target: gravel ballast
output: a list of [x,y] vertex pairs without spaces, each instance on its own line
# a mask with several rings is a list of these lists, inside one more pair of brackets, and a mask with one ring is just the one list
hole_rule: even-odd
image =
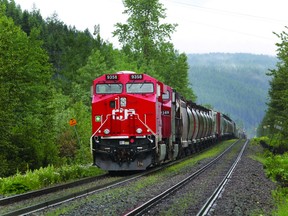
[[[262,151],[261,146],[253,146],[249,144],[246,149],[240,162],[237,166],[228,184],[217,201],[210,215],[257,215],[261,214],[265,215],[269,215],[273,208],[273,201],[271,193],[276,187],[265,175],[262,164],[250,158],[250,156]],[[209,160],[205,159],[192,166],[189,170],[182,171],[173,176],[169,176],[163,181],[150,184],[146,177],[131,184],[131,183],[111,190],[104,193],[96,194],[91,197],[86,197],[85,199],[77,200],[61,207],[67,210],[60,210],[60,215],[122,215],[129,209],[133,208],[165,190],[170,186],[180,181],[190,173],[194,172]],[[178,199],[164,201],[159,206],[163,210],[151,210],[150,214],[157,215],[169,215],[169,211],[173,215],[195,215],[195,206],[192,202],[187,205],[187,199],[203,199],[203,192],[201,192],[201,188],[213,185],[214,188],[218,183],[214,183],[217,178],[221,178],[217,174],[216,167],[206,181],[204,178],[195,185],[190,186],[185,190],[179,191],[175,197],[181,197]],[[178,211],[178,209],[185,208],[185,211]],[[34,215],[41,215],[46,212],[39,213]],[[144,183],[139,185],[139,181]],[[205,194],[208,199],[209,194]]]
[[226,186],[221,196],[217,201],[215,209],[211,215],[229,215],[233,216],[242,215],[271,215],[274,207],[273,204],[272,193],[271,195],[272,190],[276,189],[276,184],[272,182],[266,177],[264,172],[263,165],[259,162],[252,159],[250,157],[262,151],[262,147],[255,145],[249,145],[244,154],[241,160],[237,166],[230,180]]

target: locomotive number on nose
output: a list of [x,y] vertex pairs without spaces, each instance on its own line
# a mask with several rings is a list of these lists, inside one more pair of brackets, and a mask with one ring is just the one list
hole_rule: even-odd
[[139,80],[143,79],[143,74],[131,74],[130,77],[131,80]]
[[110,74],[106,75],[106,80],[118,80],[118,75],[113,74]]

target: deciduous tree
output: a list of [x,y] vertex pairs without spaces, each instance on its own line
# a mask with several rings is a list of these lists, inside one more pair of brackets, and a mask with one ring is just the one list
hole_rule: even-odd
[[53,140],[55,136],[53,133],[54,124],[53,115],[54,117],[53,101],[54,91],[51,82],[52,71],[51,66],[48,62],[48,56],[45,51],[41,48],[42,42],[38,40],[39,33],[36,29],[32,30],[29,37],[18,27],[13,23],[12,19],[7,18],[4,14],[2,9],[0,12],[0,80],[1,84],[0,91],[0,137],[1,135],[0,143],[1,149],[0,156],[3,160],[3,166],[8,168],[1,171],[0,176],[12,174],[17,170],[22,171],[28,168],[38,168],[54,160],[57,156],[57,148],[53,144]]
[[126,9],[125,9],[123,13],[129,16],[126,24],[118,23],[115,25],[116,29],[113,33],[114,36],[118,36],[120,42],[123,46],[124,50],[128,50],[134,53],[139,60],[145,62],[143,63],[149,64],[151,60],[155,59],[155,55],[159,50],[161,45],[169,40],[170,40],[171,35],[175,30],[176,24],[171,24],[161,23],[161,19],[163,19],[166,17],[165,10],[162,4],[157,0],[124,0],[123,2]]
[[175,32],[177,24],[171,24],[163,23],[162,20],[166,18],[165,7],[157,0],[124,0],[123,2],[126,9],[125,9],[123,13],[128,15],[127,24],[118,23],[115,25],[116,29],[113,33],[113,35],[118,37],[124,52],[137,62],[138,68],[144,69],[146,71],[141,71],[158,78],[167,84],[178,90],[182,95],[192,99],[196,98],[192,90],[189,85],[188,78],[188,69],[187,56],[184,54],[179,54],[174,48],[173,44],[170,42],[171,38],[171,34]]

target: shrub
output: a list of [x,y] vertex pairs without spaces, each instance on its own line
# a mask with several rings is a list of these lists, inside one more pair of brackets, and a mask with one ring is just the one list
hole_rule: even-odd
[[265,165],[266,171],[267,176],[271,178],[275,181],[279,183],[282,187],[288,187],[288,153],[286,153],[282,155],[277,155],[268,157],[264,165]]
[[287,187],[285,188],[278,187],[277,190],[273,191],[273,193],[272,193],[277,205],[277,210],[275,210],[273,215],[284,216],[286,216],[288,211],[288,189]]
[[12,181],[8,183],[7,182],[4,188],[3,189],[3,194],[19,194],[24,193],[32,189],[24,183],[22,182],[14,182]]
[[26,192],[31,190],[35,190],[55,184],[69,181],[74,180],[81,178],[99,175],[104,173],[104,171],[99,169],[95,167],[88,166],[74,165],[70,166],[66,165],[59,168],[55,168],[54,166],[50,166],[33,171],[29,170],[23,175],[19,173],[9,177],[5,178],[0,178],[0,194],[7,195],[18,194]]
[[41,187],[45,187],[51,185],[61,182],[61,178],[59,172],[55,169],[53,165],[45,168],[40,168],[39,170],[35,171],[35,175],[37,175],[40,183],[41,185]]

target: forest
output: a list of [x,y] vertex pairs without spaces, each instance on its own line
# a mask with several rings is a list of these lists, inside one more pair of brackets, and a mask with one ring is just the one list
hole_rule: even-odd
[[[72,26],[68,26],[59,19],[56,13],[44,20],[39,10],[35,7],[31,12],[24,10],[12,0],[0,0],[0,118],[0,164],[0,178],[50,165],[59,166],[65,164],[91,164],[91,159],[89,139],[91,135],[91,106],[90,89],[93,79],[103,74],[126,70],[149,74],[172,86],[184,96],[195,100],[195,96],[189,85],[187,55],[176,50],[170,40],[170,36],[175,30],[177,24],[166,24],[161,20],[166,18],[164,6],[157,1],[149,2],[139,0],[140,6],[134,9],[136,2],[127,1],[123,2],[127,8],[124,12],[130,15],[126,23],[116,23],[113,35],[118,38],[122,45],[122,49],[115,49],[109,41],[104,41],[101,37],[101,31],[94,35],[89,30],[81,31]],[[69,125],[69,119],[74,119],[78,122],[74,128]],[[137,28],[145,22],[147,29]],[[147,3],[152,9],[147,11]],[[77,138],[76,127],[79,138]]]
[[269,83],[271,77],[267,75],[269,71],[276,68],[277,58],[273,56],[238,53],[233,54],[227,53],[211,53],[207,54],[188,54],[189,72],[189,79],[197,97],[197,103],[210,106],[217,110],[221,110],[237,122],[238,125],[245,129],[245,130],[249,138],[256,136],[256,129],[264,117],[267,108]]

